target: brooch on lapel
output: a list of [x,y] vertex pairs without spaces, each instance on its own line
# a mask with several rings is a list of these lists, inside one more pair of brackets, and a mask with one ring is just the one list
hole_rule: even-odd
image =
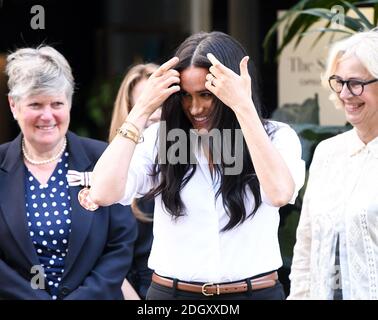
[[67,179],[69,186],[84,186],[84,188],[79,191],[78,196],[78,200],[81,206],[87,210],[92,211],[96,211],[99,207],[90,197],[89,192],[89,188],[91,184],[91,180],[92,172],[80,172],[73,170],[68,170],[67,177]]

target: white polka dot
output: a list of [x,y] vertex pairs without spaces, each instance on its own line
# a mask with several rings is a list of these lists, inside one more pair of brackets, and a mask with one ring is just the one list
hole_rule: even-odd
[[52,198],[54,198],[54,196],[51,192],[49,196]]
[[33,203],[33,208],[37,208],[38,207],[37,203]]
[[46,221],[46,225],[49,226],[51,225],[51,221]]
[[51,259],[49,262],[49,264],[53,265],[54,264],[54,260]]
[[70,219],[66,219],[66,223],[69,224],[71,223],[71,220]]
[[51,286],[53,285],[53,281],[49,281],[48,283],[50,287]]
[[30,236],[34,236],[34,232],[32,230],[30,233]]
[[62,253],[61,256],[64,257],[67,255],[64,253]]
[[47,241],[43,240],[45,241],[42,241],[42,243],[45,247],[47,245]]
[[66,207],[66,203],[64,202],[60,203],[62,204],[62,206]]
[[42,224],[39,220],[36,224],[36,225],[40,227]]
[[57,287],[58,287],[59,283],[55,283],[54,286]]
[[59,231],[60,234],[63,234],[64,232],[63,228],[62,230],[61,228]]
[[45,208],[47,207],[47,203],[43,203],[42,205],[44,209]]
[[41,198],[45,198],[46,196],[43,192],[41,195]]
[[60,168],[58,171],[59,174],[62,174],[63,172]]
[[55,188],[56,187],[52,188],[52,192],[54,193],[58,190]]
[[68,153],[68,152],[65,152],[64,154],[67,158],[69,154]]
[[31,197],[32,200],[36,199],[36,195],[34,193]]
[[[62,242],[62,243],[66,244],[67,243],[67,239],[63,239]],[[62,270],[62,272],[63,272],[63,271]]]
[[[53,240],[52,242],[55,246],[57,244],[57,240]],[[58,250],[57,249],[57,251],[58,251]]]
[[31,175],[29,178],[29,181],[33,181],[33,177]]
[[41,231],[39,231],[39,235],[42,236],[44,235],[44,233],[41,229]]
[[60,249],[56,249],[57,252],[60,252]]
[[37,249],[37,253],[41,254],[42,252],[42,250],[41,249]]
[[53,300],[57,300],[57,296],[53,295],[52,298]]
[[48,187],[48,184],[44,184],[43,186],[43,184],[39,186],[39,189],[43,189]]
[[62,197],[64,197],[65,193],[63,192],[61,192],[60,195]]
[[56,272],[53,272],[52,275],[55,276],[56,274]]
[[56,279],[59,281],[61,281],[61,278],[59,277]]
[[[54,177],[53,175],[51,178],[51,181],[55,181],[56,179],[55,175]],[[54,190],[53,192],[55,192]]]
[[56,255],[52,255],[52,259],[56,259],[58,257]]
[[32,191],[36,188],[34,186],[30,186],[30,190]]
[[35,241],[33,241],[33,244],[36,245],[38,243]]
[[49,232],[50,235],[53,235],[54,233],[53,229],[52,231],[51,229]]
[[59,224],[57,225],[61,224],[61,220],[59,218],[57,221],[56,219],[56,224]]
[[68,200],[72,199],[70,198],[72,197],[68,196]]
[[65,165],[66,169],[68,166],[67,162]]
[[70,186],[66,185],[66,189],[70,188],[68,187]]
[[26,202],[26,207],[28,207],[28,204]]
[[59,185],[61,186],[65,183],[63,181],[59,181]]
[[55,207],[56,207],[57,203],[56,202],[52,202],[52,206]]
[[54,215],[57,215],[55,216],[59,215],[59,213],[56,209],[56,211],[54,211]]
[[35,212],[34,215],[35,217],[39,217],[40,216],[39,212]]
[[68,213],[68,210],[64,210],[63,214],[64,212],[64,215],[68,215],[69,211]]

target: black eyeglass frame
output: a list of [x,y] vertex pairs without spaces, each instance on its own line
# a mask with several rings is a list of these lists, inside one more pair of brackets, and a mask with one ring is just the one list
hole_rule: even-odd
[[[378,78],[366,81],[360,80],[355,79],[343,80],[339,77],[335,75],[333,75],[329,77],[328,82],[331,89],[333,91],[338,94],[341,92],[344,86],[344,84],[347,84],[347,87],[350,93],[354,96],[361,96],[364,91],[364,86],[378,81]],[[359,94],[355,94],[351,88],[350,83],[350,82],[354,82],[361,85],[361,91]],[[331,80],[336,80],[340,81],[341,85],[342,83],[341,90],[339,91],[335,90],[332,86],[331,84]]]

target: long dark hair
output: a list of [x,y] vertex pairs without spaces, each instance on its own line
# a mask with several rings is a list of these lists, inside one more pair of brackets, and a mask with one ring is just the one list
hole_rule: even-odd
[[[222,193],[223,205],[230,219],[222,231],[229,230],[242,223],[249,217],[253,216],[261,204],[260,186],[246,143],[243,137],[243,155],[235,154],[235,146],[234,137],[236,129],[241,128],[233,111],[214,96],[215,112],[212,118],[213,128],[224,129],[230,129],[233,134],[231,148],[235,157],[242,156],[242,172],[238,175],[226,175],[222,173],[228,165],[222,160],[220,164],[214,164],[214,168],[220,180],[220,187],[217,191],[216,198]],[[238,74],[240,73],[239,62],[247,54],[243,47],[233,38],[221,32],[214,32],[208,33],[202,32],[193,35],[188,38],[180,45],[175,54],[180,60],[175,69],[180,72],[191,66],[208,69],[212,65],[206,56],[207,53],[213,53],[220,62]],[[167,211],[175,218],[185,215],[185,206],[180,196],[180,192],[196,172],[196,164],[190,163],[191,150],[189,138],[187,140],[187,158],[185,163],[160,163],[157,158],[153,174],[155,179],[160,175],[160,184],[150,192],[148,196],[156,196],[160,194]],[[170,130],[179,128],[185,131],[189,137],[192,126],[184,112],[182,106],[180,93],[176,93],[167,99],[163,105],[161,120],[166,122],[166,131],[160,130],[159,137],[160,141],[164,140],[167,151],[176,141],[167,141],[166,133]],[[256,77],[256,72],[251,60],[248,65],[252,81],[253,102],[266,131],[269,131],[267,122],[261,119],[261,105]],[[244,203],[244,197],[248,186],[252,192],[255,202],[255,206],[252,212],[247,213]],[[165,160],[169,158],[168,154],[164,154]]]

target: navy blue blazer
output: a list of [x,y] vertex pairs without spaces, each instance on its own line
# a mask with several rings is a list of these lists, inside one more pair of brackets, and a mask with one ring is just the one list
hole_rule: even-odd
[[[77,196],[82,187],[78,186],[69,188],[72,209],[71,228],[64,271],[59,287],[58,299],[123,299],[121,285],[131,266],[133,249],[133,244],[137,235],[136,219],[123,205],[114,205],[107,207],[101,207],[93,212],[86,211],[79,203]],[[31,288],[31,279],[37,275],[31,272],[31,267],[40,263],[29,233],[26,214],[24,190],[24,179],[25,171],[21,149],[21,133],[14,141],[0,145],[0,299],[51,299],[47,283],[44,290]],[[80,171],[92,171],[96,162],[106,147],[106,143],[86,138],[79,137],[71,132],[67,132],[67,138],[69,155],[69,169]]]

